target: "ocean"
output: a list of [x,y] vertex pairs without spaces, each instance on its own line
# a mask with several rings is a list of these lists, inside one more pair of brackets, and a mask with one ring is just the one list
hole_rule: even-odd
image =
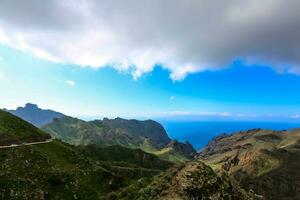
[[212,139],[216,136],[222,133],[226,133],[230,134],[234,132],[239,131],[247,130],[255,128],[269,129],[276,130],[286,130],[296,128],[300,128],[300,124],[293,123],[263,122],[240,122],[208,121],[192,122],[164,121],[160,121],[166,130],[170,138],[175,139],[182,142],[189,141],[193,145],[196,150],[200,150],[202,148]]

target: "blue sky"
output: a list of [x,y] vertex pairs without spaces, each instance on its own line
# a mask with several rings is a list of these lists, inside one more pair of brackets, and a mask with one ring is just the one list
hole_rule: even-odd
[[156,66],[152,72],[145,73],[135,81],[130,72],[126,71],[119,71],[110,67],[98,68],[82,67],[78,65],[57,63],[37,58],[30,54],[2,45],[0,49],[1,60],[0,65],[0,108],[15,108],[28,102],[37,103],[40,107],[54,109],[68,114],[85,118],[115,117],[119,116],[129,118],[158,118],[182,120],[248,120],[271,121],[297,121],[300,113],[300,77],[294,74],[275,72],[272,67],[260,65],[245,65],[242,60],[236,61],[220,70],[206,71],[190,74],[185,79],[175,81],[170,78],[170,71],[162,66]]

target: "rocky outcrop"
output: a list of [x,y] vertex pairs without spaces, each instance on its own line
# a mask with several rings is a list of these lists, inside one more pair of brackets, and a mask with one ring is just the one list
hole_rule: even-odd
[[[148,194],[151,194],[146,198],[150,199],[169,200],[199,200],[203,199],[220,200],[224,199],[231,200],[240,200],[255,199],[250,195],[248,194],[238,186],[233,184],[226,175],[218,175],[208,166],[201,162],[194,161],[188,163],[176,172],[170,180],[156,180],[157,184],[149,185],[147,189]],[[159,189],[164,188],[166,189]]]
[[111,119],[105,118],[101,121],[99,120],[94,122],[97,123],[97,122],[101,125],[108,127],[112,130],[117,131],[121,131],[125,134],[129,135],[133,138],[142,142],[144,142],[144,139],[149,139],[154,147],[158,148],[158,149],[162,148],[168,144],[171,140],[168,136],[165,130],[162,125],[155,121],[151,120],[139,121],[141,120],[133,120],[135,119],[129,120],[128,120],[120,118]]
[[178,152],[182,153],[184,155],[193,157],[191,156],[193,156],[197,153],[195,149],[193,147],[189,142],[182,143],[177,141],[178,140],[174,140],[170,142],[165,148],[172,148],[176,150]]

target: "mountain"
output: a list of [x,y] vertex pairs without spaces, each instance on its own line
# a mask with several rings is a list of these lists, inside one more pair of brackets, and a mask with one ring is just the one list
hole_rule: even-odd
[[88,122],[75,118],[65,116],[54,120],[53,122],[42,127],[43,130],[53,136],[71,144],[78,145],[96,144],[102,146],[120,145],[125,147],[134,148],[134,149],[138,148],[150,153],[157,155],[165,159],[179,162],[189,160],[195,151],[189,143],[181,143],[176,141],[175,144],[168,136],[164,128],[158,123],[152,120],[141,121],[135,120],[128,120],[119,118],[111,119],[104,118],[103,120],[96,120]]
[[155,148],[159,148],[165,146],[171,141],[168,137],[165,131],[162,126],[158,123],[150,120],[145,121],[129,120],[118,118],[110,120],[109,119],[99,120],[92,121],[88,122],[75,118],[69,117],[64,117],[59,119],[55,119],[52,123],[48,124],[43,127],[43,130],[66,142],[77,145],[82,144],[84,145],[94,143],[99,144],[104,146],[117,145],[115,144],[132,147],[137,147],[142,146],[145,140],[149,141],[151,146]]
[[256,194],[261,195],[263,199],[300,199],[300,149],[300,129],[288,131],[277,131],[258,129],[251,129],[253,130],[244,131],[229,135],[223,134],[215,138],[197,155],[197,158],[219,172],[224,171],[229,174],[231,178],[238,182],[244,188],[249,191],[253,190]]
[[49,123],[53,121],[53,119],[58,118],[60,118],[64,116],[63,114],[52,110],[46,110],[40,109],[37,105],[29,103],[28,103],[24,106],[26,107],[19,107],[15,110],[5,110],[15,115],[32,124],[38,127],[40,127]]
[[28,143],[27,138],[49,138],[47,134],[32,125],[9,113],[4,111],[0,111],[0,138],[12,137],[19,141],[21,145],[8,147],[0,143],[0,199],[30,199],[34,200],[47,199],[100,199],[110,193],[119,191],[123,188],[128,188],[130,185],[138,183],[139,180],[146,184],[150,183],[156,175],[162,173],[173,165],[169,162],[161,160],[155,156],[138,150],[134,150],[116,146],[105,148],[86,146],[88,147],[77,147],[55,140],[44,143],[32,144]]

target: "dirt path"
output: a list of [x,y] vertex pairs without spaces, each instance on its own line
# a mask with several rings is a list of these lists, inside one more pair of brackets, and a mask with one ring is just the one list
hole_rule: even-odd
[[52,141],[55,139],[51,138],[44,141],[36,142],[27,143],[17,144],[13,144],[6,146],[0,146],[0,149],[11,148],[23,146],[27,146],[40,144],[44,144],[52,142]]

